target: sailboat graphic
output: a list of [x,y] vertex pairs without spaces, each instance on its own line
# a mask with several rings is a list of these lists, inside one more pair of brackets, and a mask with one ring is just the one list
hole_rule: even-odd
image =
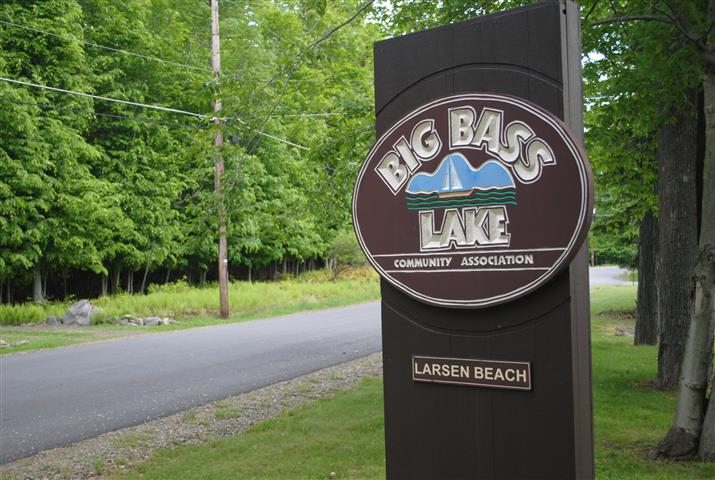
[[516,205],[516,189],[514,181],[510,173],[506,167],[496,160],[488,160],[476,169],[472,167],[465,157],[459,153],[451,153],[444,158],[434,172],[430,173],[423,172],[415,175],[407,185],[406,193],[407,207],[411,210],[487,205]]
[[460,180],[458,172],[457,172],[454,164],[454,160],[452,156],[448,156],[446,160],[448,164],[447,174],[444,179],[444,183],[440,192],[438,192],[438,197],[443,198],[460,197],[467,196],[471,193],[471,189],[466,190]]

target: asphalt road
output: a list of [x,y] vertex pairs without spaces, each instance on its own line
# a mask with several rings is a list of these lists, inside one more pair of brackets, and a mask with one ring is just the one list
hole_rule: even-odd
[[191,407],[252,390],[372,353],[381,350],[379,303],[369,303],[249,322],[147,335],[64,348],[0,357],[0,464],[41,451],[175,413]]
[[591,285],[630,285],[634,282],[625,279],[628,272],[627,270],[616,266],[598,266],[589,268],[589,279]]

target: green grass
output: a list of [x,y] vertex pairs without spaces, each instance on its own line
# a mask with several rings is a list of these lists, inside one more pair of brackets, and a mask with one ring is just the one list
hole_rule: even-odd
[[[0,338],[11,345],[9,348],[0,349],[0,354],[48,348],[53,348],[92,341],[102,340],[132,334],[133,330],[122,330],[104,326],[60,329],[29,327],[14,327],[0,326]],[[23,345],[14,345],[23,341],[30,342]]]
[[112,295],[91,301],[102,309],[102,318],[118,318],[125,314],[136,316],[168,316],[177,319],[179,323],[166,326],[142,327],[130,327],[106,324],[99,324],[86,327],[45,327],[40,324],[49,315],[62,316],[68,305],[62,304],[33,305],[29,304],[14,306],[0,305],[0,339],[12,344],[26,339],[30,344],[1,349],[0,354],[44,348],[49,348],[140,333],[148,333],[191,328],[263,318],[315,309],[334,307],[379,299],[379,284],[375,275],[364,269],[345,273],[343,277],[331,282],[326,272],[313,272],[294,279],[276,282],[232,282],[229,289],[230,318],[224,320],[218,316],[218,288],[214,285],[198,288],[179,283],[155,288],[147,295]]
[[318,400],[309,407],[300,408],[275,419],[266,421],[240,435],[199,446],[182,447],[172,450],[162,450],[156,454],[151,462],[134,467],[124,478],[135,479],[147,478],[158,479],[285,479],[370,479],[383,477],[384,466],[382,400],[382,388],[380,380],[368,377],[354,390],[337,394],[334,398]]
[[[127,472],[114,472],[118,479],[273,479],[277,480],[324,479],[383,479],[384,475],[382,385],[379,379],[369,378],[355,388],[260,424],[244,433],[208,444],[160,450],[148,462],[132,468]],[[656,373],[656,348],[647,346],[632,347],[632,338],[613,336],[615,325],[632,326],[636,286],[620,287],[598,287],[592,291],[593,355],[597,479],[602,480],[690,480],[715,478],[715,464],[696,461],[670,462],[651,459],[650,451],[664,435],[670,425],[675,404],[675,394],[656,391],[650,384]]]

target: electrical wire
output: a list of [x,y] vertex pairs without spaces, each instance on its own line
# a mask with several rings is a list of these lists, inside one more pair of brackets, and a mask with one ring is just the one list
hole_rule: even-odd
[[309,152],[310,148],[297,144],[256,129],[252,127],[245,121],[237,117],[229,117],[225,120],[235,120],[243,125],[248,129],[255,132],[256,135],[261,135],[289,145]]
[[146,104],[118,99],[69,90],[28,82],[2,77],[0,77],[0,80],[11,83],[34,87],[68,94],[72,94],[100,100],[129,105],[150,109],[182,114],[192,116],[203,120],[209,118],[205,115],[204,115],[174,108]]
[[196,66],[167,60],[157,57],[133,52],[103,45],[92,42],[45,31],[39,29],[10,22],[4,20],[0,20],[0,24],[7,25],[16,28],[31,31],[38,33],[63,39],[67,41],[76,41],[92,47],[103,49],[114,52],[149,60],[155,61],[174,66],[201,71],[212,72],[210,68]]
[[[145,108],[192,116],[204,120],[209,120],[214,121],[218,119],[210,118],[205,115],[178,109],[122,100],[79,92],[38,84],[0,77],[0,80],[11,83],[45,89],[62,93],[78,95],[95,99]],[[258,129],[248,126],[247,122],[237,117],[227,117],[219,120],[235,120],[245,125],[257,135],[261,135],[292,146],[309,151],[309,148],[272,135]]]
[[279,114],[273,115],[279,117],[317,117],[338,116],[342,116],[344,113],[335,112],[330,113],[309,113],[287,114]]
[[43,103],[43,104],[12,99],[5,97],[0,97],[1,102],[17,104],[37,107],[60,111],[66,111],[74,113],[81,113],[120,120],[126,120],[150,124],[164,125],[173,128],[194,128],[193,125],[182,124],[174,122],[169,122],[141,117],[132,117],[121,115],[92,111],[94,110],[79,109]]

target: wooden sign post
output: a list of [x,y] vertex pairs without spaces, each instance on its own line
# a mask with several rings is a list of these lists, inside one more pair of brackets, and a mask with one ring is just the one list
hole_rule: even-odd
[[578,7],[565,0],[546,2],[380,42],[375,47],[377,141],[357,178],[353,205],[354,223],[360,244],[381,276],[387,477],[392,480],[447,479],[593,479],[593,451],[588,279],[585,241],[594,201],[590,168],[581,147],[583,132]]

